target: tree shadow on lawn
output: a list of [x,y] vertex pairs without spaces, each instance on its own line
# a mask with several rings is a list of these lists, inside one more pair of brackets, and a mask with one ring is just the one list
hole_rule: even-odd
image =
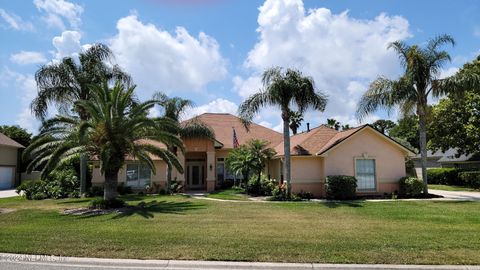
[[360,203],[356,201],[328,201],[324,204],[329,208],[336,208],[344,206],[352,207],[356,208],[358,207],[362,207],[364,206]]
[[135,206],[127,207],[118,212],[112,219],[116,219],[138,215],[146,219],[154,217],[154,214],[182,214],[188,211],[202,209],[206,207],[201,204],[189,202],[158,201],[154,200],[149,202],[141,202]]

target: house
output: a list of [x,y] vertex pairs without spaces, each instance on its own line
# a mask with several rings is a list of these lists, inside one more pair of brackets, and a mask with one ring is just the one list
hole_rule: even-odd
[[[414,155],[411,151],[384,134],[367,125],[340,132],[323,125],[291,137],[292,173],[292,192],[309,191],[319,198],[324,196],[325,177],[329,175],[355,175],[358,180],[358,193],[363,194],[381,194],[398,190],[398,180],[405,175],[405,156]],[[265,168],[265,173],[272,178],[283,181],[283,134],[257,124],[252,124],[248,132],[237,117],[231,114],[215,113],[205,113],[196,118],[212,128],[216,136],[215,140],[201,139],[187,139],[183,141],[187,152],[177,154],[180,163],[184,165],[184,175],[174,170],[171,177],[183,183],[187,190],[203,190],[212,191],[222,185],[223,181],[235,177],[226,170],[224,162],[229,153],[233,148],[233,130],[235,130],[240,145],[254,138],[268,141],[278,153]],[[152,182],[164,187],[166,182],[166,165],[161,159],[155,159],[156,174],[152,175],[147,167],[133,160],[128,160],[126,165],[119,175],[119,181],[135,188],[141,188]],[[97,162],[94,167],[92,181],[93,185],[102,185],[103,179]]]
[[[480,154],[470,154],[468,155],[464,154],[457,156],[458,153],[456,149],[451,148],[444,152],[440,150],[434,151],[427,151],[427,168],[462,168],[469,169],[471,168],[476,169],[480,169]],[[418,176],[421,177],[421,158],[419,154],[412,158],[413,163]]]
[[18,152],[20,151],[18,150],[25,147],[3,134],[0,133],[0,190],[5,189],[9,189],[13,188],[18,180],[19,176],[18,171],[20,169]]

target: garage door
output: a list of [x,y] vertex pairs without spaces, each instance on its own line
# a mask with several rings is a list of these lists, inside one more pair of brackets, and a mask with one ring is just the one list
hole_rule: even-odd
[[14,168],[12,167],[0,167],[0,190],[3,189],[9,189],[13,187],[14,172]]

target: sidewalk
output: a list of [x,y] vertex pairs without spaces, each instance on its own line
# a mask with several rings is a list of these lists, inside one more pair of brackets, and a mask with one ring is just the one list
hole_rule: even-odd
[[0,190],[0,198],[6,198],[20,196],[16,193],[15,189],[11,189],[9,190]]
[[25,269],[48,270],[53,269],[88,269],[92,270],[99,269],[134,269],[138,270],[149,269],[170,269],[174,270],[187,269],[201,269],[230,270],[257,269],[266,270],[273,269],[288,270],[319,269],[326,270],[330,269],[334,270],[345,269],[350,270],[359,269],[363,270],[368,269],[384,270],[391,269],[416,269],[429,270],[437,269],[442,270],[457,269],[480,270],[480,266],[453,266],[431,265],[379,265],[357,264],[345,264],[283,263],[247,262],[202,261],[157,260],[114,259],[80,258],[37,255],[29,255],[0,253],[0,265],[3,270],[18,269],[22,270]]

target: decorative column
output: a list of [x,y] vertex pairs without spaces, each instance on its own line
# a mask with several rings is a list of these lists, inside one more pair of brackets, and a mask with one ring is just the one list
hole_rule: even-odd
[[210,192],[215,190],[216,182],[216,170],[215,157],[215,153],[216,152],[212,151],[211,152],[207,152],[207,161],[206,168],[207,172],[206,176],[207,192]]

